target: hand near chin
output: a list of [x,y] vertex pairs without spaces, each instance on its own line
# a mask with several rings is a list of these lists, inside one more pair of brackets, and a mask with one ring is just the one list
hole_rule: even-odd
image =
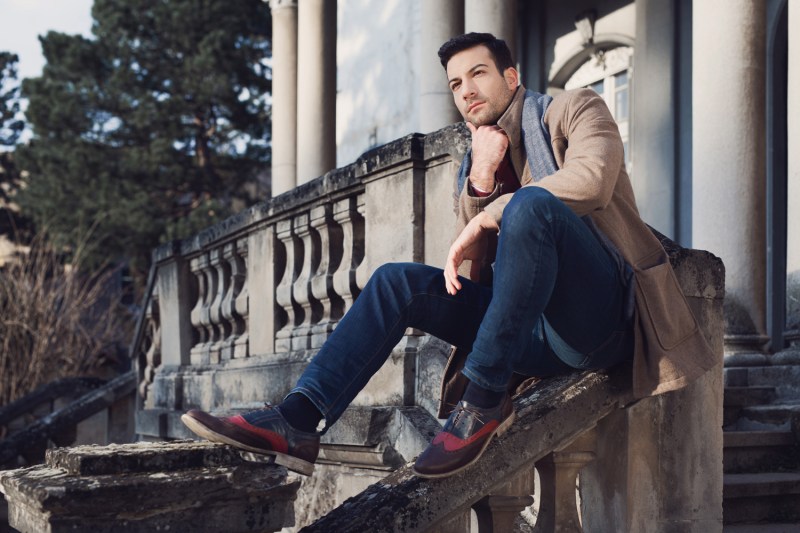
[[497,125],[488,125],[477,127],[467,120],[466,124],[472,134],[472,165],[470,175],[470,182],[481,190],[490,191],[494,189],[495,181],[495,172],[505,156],[509,142],[508,138],[504,131]]
[[458,277],[458,267],[466,260],[472,260],[470,278],[474,281],[478,281],[481,262],[485,255],[488,243],[488,233],[499,231],[499,227],[492,217],[482,211],[470,221],[451,246],[445,263],[444,274],[447,293],[454,296],[462,287]]

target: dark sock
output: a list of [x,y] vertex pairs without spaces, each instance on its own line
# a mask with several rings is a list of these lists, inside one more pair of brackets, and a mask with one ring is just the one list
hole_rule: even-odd
[[506,393],[505,391],[496,392],[486,389],[471,381],[469,383],[462,398],[464,401],[481,408],[489,408],[496,407],[501,401]]
[[277,408],[286,421],[295,429],[306,432],[315,432],[317,427],[323,416],[306,395],[298,393],[294,393],[287,396],[283,402],[277,406]]

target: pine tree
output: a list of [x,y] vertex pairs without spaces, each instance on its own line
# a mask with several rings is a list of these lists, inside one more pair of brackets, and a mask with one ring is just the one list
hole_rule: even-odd
[[17,141],[24,128],[24,122],[20,119],[19,86],[17,82],[17,66],[18,58],[15,54],[0,51],[0,236],[8,236],[13,240],[18,237],[25,237],[19,234],[25,232],[26,226],[25,222],[12,207],[12,203],[20,185],[20,173],[14,162],[12,148]]
[[0,51],[0,146],[13,146],[16,142],[24,127],[24,122],[18,118],[20,107],[19,100],[19,87],[17,81],[17,68],[18,56],[12,53]]
[[238,207],[252,203],[253,184],[268,166],[270,21],[268,6],[261,0],[95,0],[93,11],[93,39],[51,32],[40,38],[46,63],[41,77],[23,80],[23,95],[30,99],[26,116],[34,135],[29,145],[19,148],[19,165],[29,173],[27,188],[20,197],[23,208],[61,244],[74,245],[90,233],[96,259],[126,258],[142,269],[153,246],[168,239],[183,237],[218,221]]

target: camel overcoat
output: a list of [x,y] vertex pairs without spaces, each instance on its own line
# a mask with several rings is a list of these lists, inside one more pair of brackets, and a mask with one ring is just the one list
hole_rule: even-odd
[[[498,124],[508,135],[512,163],[523,187],[543,187],[563,201],[578,216],[589,215],[599,230],[608,237],[634,271],[635,308],[634,319],[633,393],[639,398],[679,389],[715,365],[717,359],[704,337],[681,290],[663,247],[639,215],[630,181],[625,168],[623,146],[617,125],[602,98],[590,89],[566,91],[555,96],[547,108],[542,122],[549,134],[558,171],[537,181],[532,180],[521,134],[522,111],[525,91],[521,86]],[[454,192],[458,234],[472,217],[484,210],[494,218],[502,228],[502,212],[513,194],[503,194],[497,189],[485,198],[473,197],[466,186]],[[463,383],[455,385],[466,354],[454,349],[443,380],[440,416],[445,415],[460,398]]]

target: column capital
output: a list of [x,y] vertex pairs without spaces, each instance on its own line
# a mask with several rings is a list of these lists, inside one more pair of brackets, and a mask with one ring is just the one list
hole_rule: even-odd
[[270,9],[274,11],[281,8],[293,8],[297,9],[298,5],[298,0],[264,0],[269,3]]

